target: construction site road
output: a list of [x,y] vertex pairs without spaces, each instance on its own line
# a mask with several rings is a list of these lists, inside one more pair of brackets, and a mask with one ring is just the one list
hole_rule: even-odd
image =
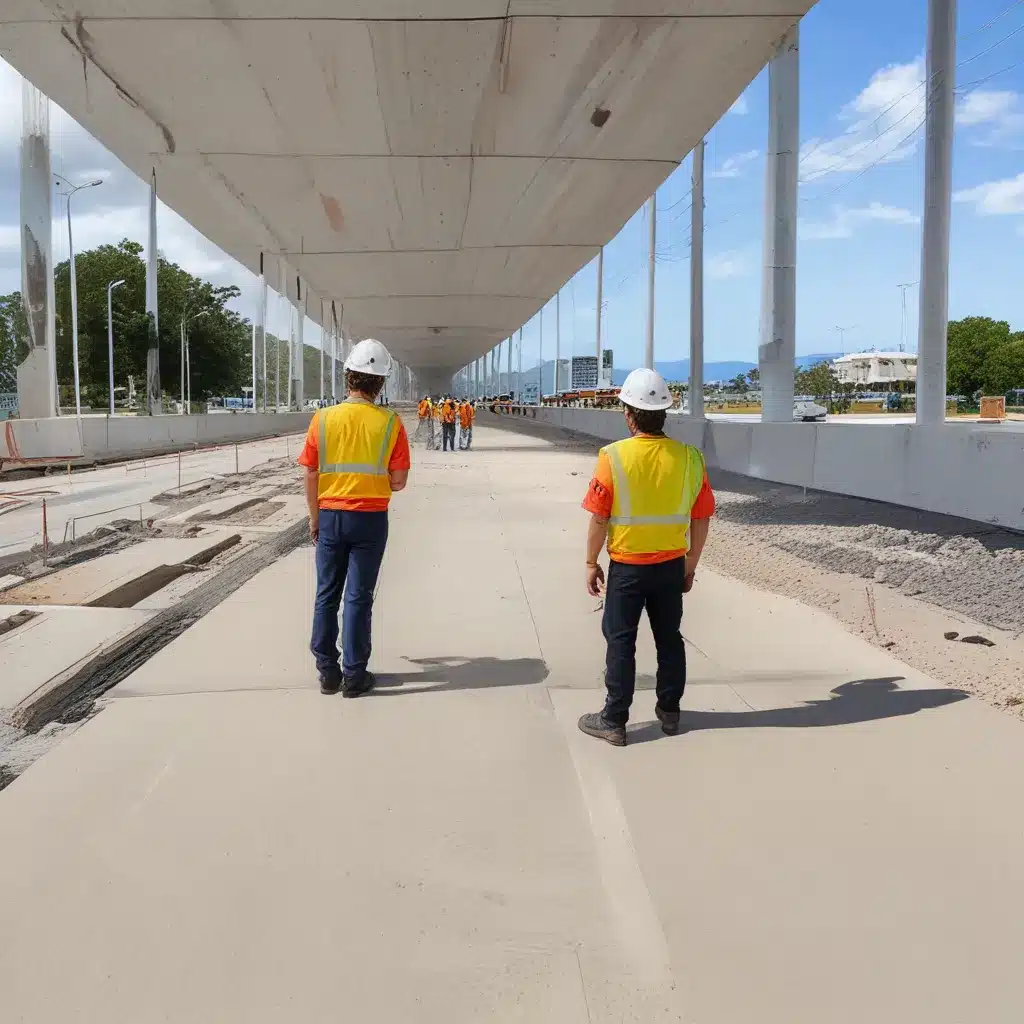
[[45,498],[49,542],[58,544],[70,535],[70,520],[77,519],[76,529],[78,536],[112,520],[147,517],[155,511],[151,499],[161,492],[187,488],[217,476],[243,473],[272,459],[296,455],[301,447],[301,434],[201,449],[97,468],[63,473],[52,469],[44,476],[16,480],[0,478],[0,559],[42,543],[43,502]]
[[0,867],[7,889],[0,907],[0,979],[5,1019],[50,1022],[523,1022],[697,1021],[702,1024],[895,1021],[905,1024],[1014,1024],[1024,1018],[1018,954],[1024,946],[1024,801],[1024,723],[910,667],[823,612],[702,567],[683,617],[690,669],[681,736],[664,737],[653,718],[654,653],[645,625],[638,654],[639,690],[624,750],[579,734],[577,716],[602,706],[600,605],[583,590],[584,492],[592,465],[592,445],[490,427],[482,416],[469,453],[414,452],[409,489],[396,497],[373,623],[378,691],[359,701],[319,695],[308,646],[315,576],[312,547],[301,546],[258,573],[109,692],[100,711],[0,792]]

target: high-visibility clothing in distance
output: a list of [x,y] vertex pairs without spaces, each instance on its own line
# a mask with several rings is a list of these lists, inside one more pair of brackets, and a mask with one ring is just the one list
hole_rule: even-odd
[[456,407],[454,403],[450,402],[445,402],[442,408],[441,418],[443,423],[450,424],[454,424],[456,420]]
[[389,471],[410,468],[408,438],[396,412],[364,400],[351,398],[336,406],[318,411],[313,417],[299,463],[318,470],[318,495],[321,508],[373,511],[386,509],[391,496]]
[[467,429],[474,423],[475,413],[472,406],[467,402],[460,405],[459,410],[460,424],[463,429]]
[[714,499],[707,482],[703,456],[697,449],[664,436],[639,435],[602,448],[584,508],[608,518],[608,553],[612,560],[633,563],[655,562],[683,556],[689,548],[689,528],[691,517],[704,518],[714,513]]
[[418,409],[418,414],[420,419],[426,418],[431,414],[432,406],[431,401],[424,399],[419,402]]

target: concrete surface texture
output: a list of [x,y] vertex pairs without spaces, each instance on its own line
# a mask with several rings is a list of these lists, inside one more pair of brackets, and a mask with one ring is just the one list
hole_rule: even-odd
[[[69,521],[77,517],[76,535],[80,537],[99,526],[117,519],[138,519],[140,508],[144,519],[164,510],[151,500],[163,492],[177,493],[179,480],[183,491],[192,486],[208,483],[215,477],[233,475],[236,469],[234,445],[160,457],[68,474],[54,473],[40,478],[2,481],[0,490],[0,557],[26,550],[42,541],[42,500],[46,499],[48,530],[51,543],[61,543],[67,530],[70,538]],[[296,454],[301,446],[301,435],[286,436],[238,445],[238,467],[241,473],[248,473],[265,465],[268,460]],[[306,425],[310,416],[304,413]]]
[[84,0],[71,16],[55,0],[18,0],[4,7],[4,56],[146,181],[154,168],[161,198],[218,246],[258,273],[260,253],[280,254],[290,266],[289,288],[295,299],[294,272],[320,298],[345,300],[345,329],[379,338],[424,378],[435,368],[437,383],[519,327],[577,270],[592,258],[723,114],[770,57],[772,48],[814,0],[644,0],[626,5],[605,0],[304,0],[283,9],[267,0],[236,0],[229,6],[209,0]]
[[[1005,424],[995,426],[952,422],[927,428],[908,425],[862,429],[851,423],[746,423],[729,420],[694,420],[686,414],[668,418],[668,433],[702,449],[710,466],[757,478],[892,503],[1024,531],[1024,482],[1019,471],[1024,451],[1024,433]],[[626,436],[622,413],[589,409],[528,408],[528,420],[559,426],[608,441]]]
[[358,702],[320,696],[306,647],[314,580],[311,548],[301,548],[258,575],[114,690],[100,713],[0,793],[0,871],[16,880],[1,907],[0,989],[9,1018],[46,1021],[556,1021],[840,1022],[1019,1022],[1024,1010],[1017,968],[1024,937],[1024,893],[1017,881],[1024,850],[1024,724],[927,677],[848,633],[827,615],[701,569],[684,619],[692,666],[682,735],[669,740],[651,723],[653,654],[645,626],[639,658],[640,682],[628,747],[618,750],[579,734],[575,718],[602,702],[600,613],[581,583],[585,516],[578,508],[591,466],[591,453],[481,426],[472,453],[415,452],[410,488],[396,498],[374,620],[377,693]]

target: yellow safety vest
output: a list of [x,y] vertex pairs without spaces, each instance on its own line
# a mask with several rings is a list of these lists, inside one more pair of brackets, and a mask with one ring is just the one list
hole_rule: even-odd
[[388,470],[389,461],[398,437],[396,412],[363,400],[349,398],[339,405],[317,412],[319,433],[318,498],[325,499],[389,498],[392,492]]
[[602,449],[610,464],[613,481],[613,504],[608,526],[608,551],[610,556],[688,550],[691,509],[703,485],[705,466],[703,455],[698,449],[667,437],[637,436],[608,445]]

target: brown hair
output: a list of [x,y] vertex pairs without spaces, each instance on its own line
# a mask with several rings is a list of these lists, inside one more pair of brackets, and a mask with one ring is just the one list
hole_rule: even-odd
[[667,415],[666,410],[641,410],[623,403],[630,415],[639,433],[656,435],[663,434]]
[[352,370],[345,370],[345,380],[346,388],[351,391],[357,391],[374,400],[383,388],[386,378],[380,376],[357,372]]

